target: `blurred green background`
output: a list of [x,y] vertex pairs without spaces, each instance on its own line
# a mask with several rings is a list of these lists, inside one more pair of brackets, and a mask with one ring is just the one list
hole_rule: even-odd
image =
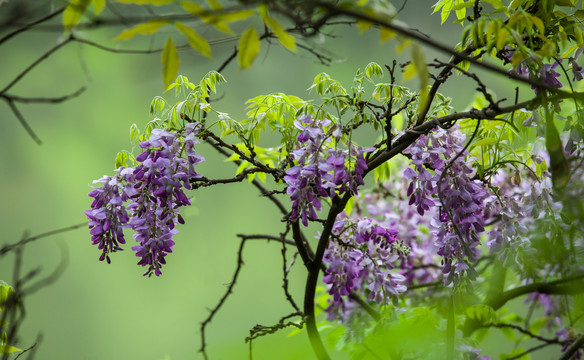
[[[43,275],[49,274],[66,256],[69,265],[58,281],[26,298],[26,318],[21,328],[19,347],[26,348],[33,344],[38,333],[44,334],[37,359],[199,359],[200,323],[223,294],[235,268],[239,241],[235,234],[277,234],[283,229],[279,212],[246,182],[196,190],[194,206],[183,211],[186,222],[175,239],[176,245],[160,278],[144,278],[129,244],[124,252],[114,254],[111,265],[97,261],[100,253],[91,243],[86,227],[30,243],[24,249],[24,270],[42,267]],[[23,129],[5,103],[0,103],[0,162],[1,166],[0,211],[1,245],[19,241],[25,233],[33,235],[85,222],[84,210],[90,208],[89,183],[105,174],[113,174],[115,153],[123,149],[130,150],[129,127],[134,122],[141,128],[150,120],[149,107],[152,97],[163,94],[160,54],[146,55],[113,54],[77,42],[66,46],[43,62],[13,88],[12,94],[34,97],[61,96],[86,85],[87,91],[79,97],[58,105],[42,104],[18,104],[20,110],[43,142],[41,146],[36,145]],[[329,50],[335,64],[327,68],[307,52],[289,53],[276,44],[262,43],[262,51],[251,68],[241,71],[234,62],[223,73],[229,83],[220,86],[215,107],[237,119],[243,119],[246,99],[271,92],[283,92],[308,99],[314,96],[306,91],[317,73],[325,71],[348,87],[357,68],[363,68],[372,61],[388,65],[395,57],[395,40],[381,45],[375,29],[360,36],[356,27],[327,28],[335,37],[316,37],[303,44]],[[245,359],[248,355],[244,338],[255,324],[271,325],[293,310],[285,300],[281,285],[282,277],[280,244],[259,242],[248,242],[244,251],[244,265],[233,294],[207,328],[208,354],[215,359]],[[0,88],[53,45],[63,33],[47,29],[28,31],[13,38],[0,46]],[[305,332],[289,338],[287,330],[254,341],[254,359],[294,359],[313,358]],[[430,15],[432,1],[417,1],[405,8],[400,17],[413,27],[433,36],[442,43],[455,44],[458,40],[460,25],[440,26],[440,17]],[[236,39],[213,46],[213,60],[208,60],[189,50],[179,51],[181,63],[179,72],[196,83],[206,72],[217,68],[233,50]],[[78,35],[108,46],[145,49],[161,47],[168,33],[145,36],[127,44],[110,41],[123,27],[108,27],[102,29],[80,30]],[[229,177],[236,168],[208,147],[201,145],[198,150],[208,159],[197,171],[209,177]],[[291,290],[301,305],[305,275],[299,259],[291,277]],[[442,90],[455,98],[455,104],[461,108],[470,101],[472,93],[465,92],[462,79],[460,84],[449,85]],[[0,260],[0,278],[11,284],[14,256],[10,254]],[[2,17],[17,8],[10,2],[0,7]],[[28,6],[49,9],[48,5],[28,2]],[[427,51],[428,61],[439,55]],[[167,100],[174,102],[173,94],[165,94]],[[407,84],[417,89],[417,80]],[[54,1],[50,5],[61,6],[62,2]],[[407,51],[398,58],[408,59]],[[51,24],[59,24],[58,16]],[[11,30],[4,28],[0,36]]]

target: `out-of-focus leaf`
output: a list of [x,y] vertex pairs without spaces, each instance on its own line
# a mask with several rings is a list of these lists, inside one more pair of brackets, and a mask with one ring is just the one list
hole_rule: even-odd
[[170,84],[171,84],[176,77],[178,72],[179,62],[178,56],[178,52],[171,38],[168,38],[166,42],[162,53],[161,60],[163,67],[163,81],[166,90]]
[[178,30],[186,36],[190,46],[196,50],[204,56],[211,58],[211,49],[209,44],[206,39],[196,33],[196,31],[180,22],[176,22],[175,25]]
[[106,2],[106,0],[91,0],[92,3],[94,8],[94,14],[96,15],[100,14],[103,10],[105,6]]
[[158,31],[164,25],[168,24],[169,20],[149,20],[147,22],[135,25],[135,26],[129,29],[124,30],[113,40],[127,40],[132,38],[138,34],[152,34]]
[[173,0],[117,0],[117,2],[130,4],[130,3],[143,5],[145,4],[149,4],[158,6],[167,4],[171,4],[175,1]]
[[260,50],[260,41],[256,31],[252,26],[243,33],[239,41],[238,62],[241,68],[244,69],[250,66],[258,54]]
[[473,305],[466,309],[466,314],[468,318],[478,321],[481,325],[490,323],[496,316],[494,311],[492,307],[485,305],[481,304]]
[[8,299],[14,292],[13,288],[5,282],[1,280],[0,281],[0,311],[4,309],[4,307],[5,303]]
[[260,6],[260,14],[264,22],[268,27],[272,29],[279,41],[284,47],[293,52],[296,52],[296,45],[294,37],[284,30],[279,23],[268,15],[266,6]]
[[74,27],[81,19],[82,14],[84,13],[86,9],[89,4],[90,0],[71,0],[65,9],[63,13],[63,24],[66,31],[67,31]]
[[20,351],[22,350],[13,346],[7,345],[0,345],[0,354],[8,354],[12,353],[16,351]]
[[493,138],[489,137],[488,137],[480,140],[475,143],[474,142],[474,146],[486,146],[491,145],[497,143],[497,140]]
[[213,25],[217,30],[230,35],[234,34],[227,24],[223,18],[230,13],[222,14],[216,14],[211,11],[207,10],[203,8],[198,4],[194,2],[190,1],[182,1],[181,5],[185,10],[198,17],[204,22],[209,25]]

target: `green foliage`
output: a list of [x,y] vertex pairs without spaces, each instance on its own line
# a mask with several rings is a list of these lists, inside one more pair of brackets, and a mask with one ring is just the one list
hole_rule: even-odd
[[245,30],[241,37],[239,41],[238,62],[241,68],[244,69],[252,65],[253,61],[259,53],[260,49],[260,40],[255,29],[253,27],[249,27],[249,28]]
[[[16,295],[12,287],[5,282],[0,279],[0,318],[2,311],[6,311],[6,304],[9,300],[12,308],[16,308],[18,304],[13,297]],[[12,353],[16,351],[21,351],[21,349],[15,347],[7,344],[7,334],[3,329],[9,324],[5,321],[0,323],[0,354],[8,354]]]
[[147,22],[135,25],[135,26],[129,29],[124,30],[113,40],[128,40],[132,38],[138,34],[144,34],[146,35],[155,33],[163,26],[170,22],[167,20],[149,20]]
[[162,71],[163,77],[164,86],[167,90],[172,81],[176,76],[178,72],[179,62],[178,56],[178,52],[171,38],[169,37],[166,42],[162,53],[161,60],[163,67]]
[[203,55],[210,58],[211,56],[211,49],[209,43],[201,36],[197,34],[195,30],[187,26],[180,22],[175,22],[176,28],[187,37],[190,46],[197,51]]
[[63,24],[65,28],[65,31],[68,31],[76,25],[80,21],[83,14],[86,10],[89,4],[90,0],[71,0],[65,9],[63,16]]

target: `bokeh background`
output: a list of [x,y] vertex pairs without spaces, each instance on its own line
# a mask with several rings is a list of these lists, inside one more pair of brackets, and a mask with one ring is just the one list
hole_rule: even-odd
[[[26,317],[21,329],[19,347],[26,348],[33,344],[39,332],[44,336],[37,354],[37,359],[199,359],[200,323],[223,294],[235,268],[239,241],[235,234],[278,234],[282,229],[279,212],[251,186],[245,182],[201,189],[193,193],[194,205],[183,212],[186,222],[176,237],[175,252],[168,256],[162,277],[145,278],[129,245],[124,252],[114,254],[111,265],[97,261],[100,253],[92,244],[86,227],[40,240],[25,246],[24,253],[24,271],[40,267],[46,276],[65,259],[68,267],[56,282],[26,298]],[[80,96],[61,104],[18,104],[20,111],[43,142],[40,147],[29,137],[5,103],[0,102],[0,213],[1,245],[17,242],[26,234],[33,235],[85,222],[83,211],[89,208],[91,201],[87,195],[91,181],[113,172],[115,154],[122,149],[132,150],[129,138],[129,126],[135,122],[141,129],[150,119],[149,106],[153,96],[163,95],[160,54],[144,55],[116,54],[78,43],[67,45],[38,66],[13,88],[12,94],[34,97],[57,96],[73,92],[83,85],[88,89]],[[237,119],[244,119],[245,100],[260,94],[283,92],[307,99],[315,97],[306,91],[317,73],[325,71],[349,87],[355,71],[372,61],[388,65],[394,58],[405,62],[409,53],[395,54],[395,40],[380,45],[377,29],[360,34],[355,26],[325,28],[333,37],[315,37],[304,43],[334,58],[332,66],[324,66],[307,52],[290,53],[276,44],[262,43],[262,51],[251,68],[241,71],[234,62],[223,73],[229,83],[220,86],[215,107]],[[213,359],[243,359],[249,357],[244,339],[255,324],[271,325],[293,310],[283,296],[280,244],[255,241],[248,243],[244,251],[244,265],[233,294],[207,328],[207,350]],[[16,75],[50,48],[63,36],[58,17],[42,26],[14,37],[0,46],[0,88],[12,80]],[[292,336],[285,331],[253,341],[254,359],[300,359],[313,358],[305,332]],[[454,45],[458,40],[460,25],[440,25],[439,15],[430,16],[432,0],[409,2],[399,16],[404,22],[443,43]],[[232,51],[237,38],[212,46],[213,59],[204,58],[191,50],[180,50],[180,72],[196,83],[205,73],[218,67]],[[7,1],[0,5],[1,36],[14,29],[6,20],[13,17],[23,24],[63,5],[63,1]],[[110,47],[145,49],[161,47],[169,33],[141,36],[128,43],[111,41],[124,26],[109,26],[96,29],[79,29],[78,35]],[[208,159],[198,171],[210,177],[231,177],[237,169],[208,147],[201,145],[198,150]],[[443,89],[463,108],[472,98],[472,86],[464,79]],[[291,289],[298,303],[302,302],[304,274],[299,259],[292,272]],[[0,257],[0,278],[11,283],[14,255]],[[427,59],[448,57],[427,50]],[[212,38],[225,37],[204,29],[200,32]],[[124,14],[132,14],[132,7],[116,6]],[[175,102],[173,94],[163,94],[168,101]],[[417,81],[405,84],[417,89]],[[102,16],[114,16],[107,9]],[[30,11],[17,16],[19,9]],[[173,11],[171,7],[155,11]]]

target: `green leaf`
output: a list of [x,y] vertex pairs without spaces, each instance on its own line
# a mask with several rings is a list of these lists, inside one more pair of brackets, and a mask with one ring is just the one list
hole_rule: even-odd
[[496,317],[495,313],[492,307],[482,304],[477,304],[471,306],[467,308],[466,313],[467,317],[474,320],[478,321],[481,325],[489,323]]
[[5,282],[1,280],[0,281],[0,311],[3,310],[5,302],[8,300],[9,296],[11,296],[14,292],[13,288],[10,286]]
[[242,69],[248,68],[253,62],[260,50],[260,41],[256,31],[253,27],[249,27],[242,35],[239,41],[238,62]]
[[22,350],[13,346],[7,345],[0,345],[0,354],[8,354],[12,353],[16,351],[20,351]]
[[497,143],[497,140],[493,138],[489,137],[488,137],[480,140],[475,143],[474,142],[474,146],[486,146],[491,145]]
[[371,79],[373,75],[378,76],[376,77],[382,78],[383,76],[383,70],[380,65],[374,62],[370,62],[366,67],[365,70],[365,74],[368,79]]
[[513,358],[513,359],[522,360],[529,360],[531,355],[527,354],[526,354],[518,358],[517,357],[517,356],[526,352],[526,349],[522,348],[515,348],[511,353],[507,354],[503,354],[499,355],[500,360],[505,360]]
[[127,162],[129,158],[128,152],[124,150],[121,151],[117,153],[115,160],[115,168],[117,169],[123,166],[124,167],[128,167],[127,164]]
[[161,60],[163,67],[163,81],[166,90],[176,77],[178,72],[179,62],[178,56],[178,52],[171,38],[169,37],[166,42],[162,53]]
[[549,318],[547,317],[541,317],[530,324],[529,329],[529,330],[532,334],[539,335],[539,330],[540,330],[546,325],[549,320]]
[[278,22],[272,18],[267,14],[267,7],[264,5],[260,5],[259,10],[261,16],[264,22],[268,27],[272,29],[279,41],[284,47],[293,52],[296,52],[296,45],[294,37],[284,30]]
[[230,13],[220,14],[222,13],[216,14],[203,8],[195,2],[187,1],[182,1],[181,5],[185,10],[198,17],[204,22],[209,25],[213,25],[217,30],[230,35],[234,34],[229,27],[224,18]]
[[163,26],[170,22],[167,20],[149,20],[147,22],[135,25],[135,26],[129,29],[124,30],[113,40],[127,40],[132,38],[138,34],[152,34],[156,32]]
[[173,0],[117,0],[117,2],[129,4],[141,4],[139,5],[149,4],[158,6],[167,4],[171,4],[175,1]]
[[106,0],[91,0],[92,3],[94,8],[94,14],[96,15],[100,14],[103,10],[105,6],[106,2]]
[[515,336],[512,329],[508,327],[500,327],[498,328],[501,332],[509,341],[514,342],[515,340]]
[[211,58],[211,49],[209,44],[206,39],[196,33],[196,31],[180,22],[176,22],[175,25],[178,30],[186,36],[190,46],[204,56]]
[[508,7],[508,10],[513,10],[517,8],[522,5],[522,4],[526,2],[526,0],[513,0]]
[[63,24],[67,32],[76,25],[81,19],[82,14],[84,13],[90,1],[91,0],[71,0],[65,9],[63,13]]

